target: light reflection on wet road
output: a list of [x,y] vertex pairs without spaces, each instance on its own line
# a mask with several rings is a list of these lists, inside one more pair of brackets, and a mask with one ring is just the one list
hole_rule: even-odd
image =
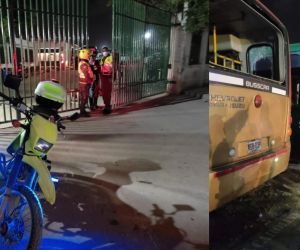
[[[134,105],[115,112],[107,118],[95,113],[91,118],[81,119],[73,123],[66,123],[67,129],[64,135],[60,137],[49,157],[52,162],[52,170],[64,175],[57,190],[57,199],[54,206],[41,202],[45,212],[45,227],[41,249],[76,249],[89,250],[93,249],[184,250],[208,249],[207,164],[207,100],[195,100],[185,96],[181,97],[166,97],[167,99]],[[0,151],[5,152],[7,145],[16,135],[14,128],[2,131],[0,143]]]
[[174,222],[172,218],[167,216],[156,204],[153,204],[153,218],[157,221],[153,225],[149,218],[138,212],[131,207],[121,201],[116,194],[117,186],[113,184],[85,177],[66,175],[60,177],[60,182],[57,192],[57,200],[54,206],[42,201],[45,213],[45,226],[41,250],[78,249],[82,250],[97,249],[141,249],[145,250],[164,249],[169,250],[176,246],[183,239],[184,235],[174,226]]

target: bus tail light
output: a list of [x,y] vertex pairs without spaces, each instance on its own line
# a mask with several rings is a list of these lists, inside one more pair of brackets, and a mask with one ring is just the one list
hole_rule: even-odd
[[289,116],[288,119],[288,124],[287,135],[289,138],[292,134],[292,127],[291,129],[292,121],[292,116]]
[[292,123],[292,116],[290,116],[289,119],[289,125],[293,124]]
[[290,128],[288,128],[287,133],[288,136],[291,136],[292,134],[292,129]]
[[262,103],[262,97],[260,95],[256,95],[254,99],[254,104],[256,108],[257,108],[261,107]]

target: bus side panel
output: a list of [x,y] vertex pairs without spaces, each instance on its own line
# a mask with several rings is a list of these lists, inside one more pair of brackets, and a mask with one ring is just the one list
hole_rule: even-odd
[[[210,185],[210,211],[256,187],[283,171],[287,168],[288,164],[290,149],[290,142],[288,134],[290,113],[290,99],[283,86],[271,84],[268,80],[242,75],[225,72],[221,70],[214,70],[214,75],[210,76],[209,123],[209,138],[210,142],[209,151]],[[259,107],[255,107],[255,101],[256,96],[260,96],[262,101]],[[254,83],[252,86],[263,88],[269,91],[264,91],[249,87],[249,82]],[[227,83],[219,83],[222,81]]]
[[[290,101],[288,96],[286,96],[250,89],[229,86],[225,86],[221,84],[212,84],[210,87],[209,126],[210,146],[210,153],[209,162],[210,168],[216,170],[226,165],[258,156],[264,153],[277,150],[286,146],[287,141],[287,134],[289,114],[289,105]],[[255,107],[254,100],[258,94],[262,99],[262,104],[260,108]],[[251,150],[251,143],[256,141],[261,144],[259,148]]]

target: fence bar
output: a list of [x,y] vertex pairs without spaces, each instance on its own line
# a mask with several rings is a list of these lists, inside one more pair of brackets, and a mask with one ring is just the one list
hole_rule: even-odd
[[[32,58],[31,55],[33,55],[33,47],[29,40],[28,23],[27,19],[28,17],[27,5],[26,0],[24,0],[23,3],[24,12],[24,16],[25,22],[24,21],[25,29],[25,36],[26,44],[27,60],[24,61],[27,63],[26,69],[27,71],[27,78],[28,76],[27,83],[29,80],[28,89],[29,87],[28,92],[29,102],[31,106],[33,104],[32,91],[32,86],[31,65]],[[23,66],[23,69],[25,69],[25,63]],[[23,72],[23,77],[25,74],[25,72]],[[31,28],[34,26],[30,26]]]
[[[75,45],[76,41],[75,26],[75,0],[72,0],[72,43],[73,51],[72,56],[74,57],[72,57],[74,68],[75,66]],[[73,83],[74,86],[75,77],[74,79],[74,74],[72,74],[72,79],[70,83],[71,84]]]
[[[58,80],[57,77],[57,72],[58,68],[57,67],[57,63],[59,63],[59,60],[57,60],[57,56],[59,55],[59,51],[57,51],[56,42],[57,37],[56,34],[56,29],[57,17],[55,17],[55,0],[51,0],[52,4],[52,9],[50,13],[52,14],[52,21],[53,29],[52,33],[53,43],[54,53],[53,51],[54,57],[54,76],[52,73],[50,79],[55,78],[54,79]],[[51,54],[50,61],[52,61],[52,52]],[[47,25],[50,27],[50,24]],[[50,46],[51,48],[52,50],[52,46]]]
[[[16,58],[15,39],[13,23],[14,18],[13,15],[13,6],[10,5],[12,4],[10,1],[6,0],[7,12],[7,17],[8,23],[7,21],[8,29],[9,48],[8,50],[10,51],[10,61],[11,65],[12,73],[16,74]],[[10,107],[9,111],[10,115],[10,119],[14,119],[13,115],[12,114],[12,110]],[[9,89],[9,96],[11,96],[11,92]]]
[[59,55],[58,53],[59,69],[59,82],[63,84],[62,81],[62,66],[65,65],[65,60],[63,54],[63,44],[61,38],[61,21],[62,15],[65,13],[61,13],[61,3],[65,3],[64,2],[63,0],[62,2],[58,0],[56,1],[57,9],[57,20],[58,28],[57,26],[58,34],[58,49]]
[[[7,7],[4,5],[3,7],[2,2],[1,0],[0,2],[1,6],[0,7],[0,16],[1,28],[2,44],[1,53],[3,49],[4,55],[4,60],[5,70],[8,70],[8,58],[9,58],[7,49],[6,36],[4,28],[3,15],[3,9]],[[5,102],[3,98],[1,98],[2,110],[3,111],[2,116],[0,121],[2,122],[6,122],[8,118],[7,118]],[[4,94],[5,92],[4,86],[2,83],[2,85],[1,89]],[[1,71],[3,70],[2,65],[2,57],[0,57],[1,59]],[[3,80],[2,77],[2,73],[1,76],[1,80]]]
[[[78,107],[78,102],[73,103],[70,92],[78,88],[77,75],[77,54],[80,46],[88,45],[88,33],[87,29],[88,7],[88,0],[1,0],[0,5],[0,69],[16,74],[22,75],[21,94],[27,104],[34,105],[34,88],[39,81],[57,78],[65,87],[68,92],[63,110],[70,110]],[[21,118],[15,110],[8,106],[4,106],[4,101],[0,97],[0,123],[4,123],[16,118]],[[4,93],[11,96],[12,92],[1,84],[0,90]]]
[[[20,0],[17,0],[17,11],[18,29],[18,35],[19,43],[16,45],[18,46],[16,49],[16,62],[17,70],[18,72],[20,65],[21,67],[21,74],[23,79],[22,83],[23,87],[23,94],[20,90],[22,96],[24,97],[26,104],[27,95],[26,91],[26,87],[24,73],[24,62],[25,64],[24,55],[25,55],[23,45],[23,38],[21,29],[20,10]],[[16,73],[19,75],[19,72]],[[20,60],[19,62],[19,58],[20,56]],[[17,38],[15,41],[16,42]]]

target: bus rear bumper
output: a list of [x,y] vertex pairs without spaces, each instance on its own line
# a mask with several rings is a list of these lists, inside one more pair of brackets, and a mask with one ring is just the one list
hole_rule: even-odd
[[259,186],[268,180],[274,177],[287,169],[290,155],[290,147],[288,147],[255,159],[250,160],[221,171],[211,171],[209,174],[209,210],[212,211],[247,192]]

